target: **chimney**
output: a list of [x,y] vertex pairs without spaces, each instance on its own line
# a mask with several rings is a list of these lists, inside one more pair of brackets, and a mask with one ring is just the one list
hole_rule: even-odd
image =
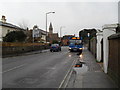
[[1,20],[2,20],[3,23],[7,22],[6,21],[6,19],[4,15],[3,15]]

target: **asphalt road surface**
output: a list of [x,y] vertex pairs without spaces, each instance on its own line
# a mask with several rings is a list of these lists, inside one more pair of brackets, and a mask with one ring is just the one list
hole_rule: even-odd
[[77,57],[76,53],[72,53],[68,51],[68,47],[62,47],[62,51],[60,52],[49,52],[51,51],[36,54],[19,56],[6,58],[3,58],[2,63],[3,67],[2,65],[2,84],[3,88],[58,88],[66,75],[71,66],[74,61],[74,60],[78,59],[78,55]]

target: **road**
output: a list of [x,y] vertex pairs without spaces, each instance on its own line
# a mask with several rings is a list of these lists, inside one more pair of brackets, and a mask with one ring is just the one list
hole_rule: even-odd
[[35,54],[24,56],[11,57],[7,58],[3,58],[2,63],[2,75],[3,81],[2,79],[3,87],[4,88],[58,88],[66,75],[71,66],[74,61],[74,60],[78,59],[78,55],[77,57],[76,53],[71,53],[68,51],[68,47],[62,47],[62,51],[60,52],[46,52]]

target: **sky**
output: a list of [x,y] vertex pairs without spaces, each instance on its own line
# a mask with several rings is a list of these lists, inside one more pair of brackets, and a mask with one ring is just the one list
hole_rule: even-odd
[[3,15],[5,15],[7,20],[7,22],[17,25],[22,24],[23,22],[30,28],[31,28],[35,25],[38,25],[40,29],[41,29],[45,30],[46,26],[46,17],[45,17],[47,12],[51,12],[53,11],[56,13],[51,13],[47,15],[48,19],[47,22],[47,26],[48,28],[51,21],[52,23],[55,34],[56,32],[60,33],[60,27],[62,27],[61,31],[62,35],[69,35],[74,34],[77,36],[79,35],[79,31],[83,29],[91,29],[93,28],[98,29],[102,29],[102,26],[105,24],[111,24],[118,23],[118,2],[119,0],[96,0],[82,0],[80,1],[76,0],[72,1],[72,0],[69,1],[65,0],[58,1],[50,0],[52,1],[44,0],[39,1],[37,0],[20,0],[8,0],[10,1],[5,0],[0,2],[0,17]]
[[118,21],[120,24],[120,2],[119,0],[118,9]]

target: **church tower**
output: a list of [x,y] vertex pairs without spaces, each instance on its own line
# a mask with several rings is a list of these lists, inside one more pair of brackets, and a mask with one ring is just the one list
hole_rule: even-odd
[[49,30],[49,34],[52,34],[53,33],[53,29],[51,21],[50,23]]

